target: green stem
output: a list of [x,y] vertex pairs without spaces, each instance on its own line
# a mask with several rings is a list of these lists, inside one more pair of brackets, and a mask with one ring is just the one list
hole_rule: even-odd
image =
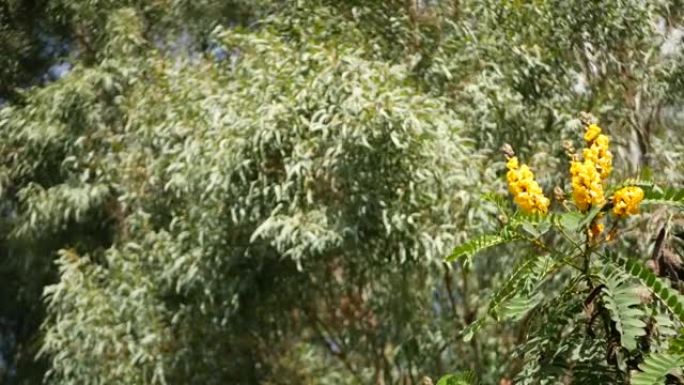
[[583,253],[583,259],[584,263],[583,268],[583,273],[587,282],[589,289],[593,289],[593,282],[591,278],[590,269],[590,265],[592,250],[590,243],[589,235],[587,233],[586,237],[585,246]]

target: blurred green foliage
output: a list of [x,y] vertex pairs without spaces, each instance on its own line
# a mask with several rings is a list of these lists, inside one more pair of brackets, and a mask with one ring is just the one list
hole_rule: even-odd
[[[3,0],[0,11],[0,175],[0,327],[1,375],[6,383],[113,384],[258,383],[269,384],[419,384],[451,371],[471,369],[484,385],[517,376],[523,368],[511,356],[523,337],[514,325],[490,325],[466,343],[460,331],[485,311],[490,290],[510,274],[519,252],[514,245],[487,250],[468,270],[442,258],[471,233],[497,229],[496,203],[482,194],[503,192],[501,145],[509,142],[535,168],[546,191],[568,184],[562,141],[578,137],[578,111],[592,111],[614,139],[617,174],[661,178],[676,188],[684,183],[684,143],[680,116],[684,68],[681,49],[682,6],[679,1],[445,1],[256,1]],[[665,214],[655,211],[625,235],[622,246],[646,255]],[[43,73],[61,61],[72,66],[59,80],[44,80]]]

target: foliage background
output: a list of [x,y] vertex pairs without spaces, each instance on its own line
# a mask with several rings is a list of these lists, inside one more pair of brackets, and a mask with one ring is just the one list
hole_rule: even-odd
[[[467,234],[496,228],[495,206],[481,194],[503,192],[501,145],[509,142],[535,170],[545,190],[568,185],[563,141],[579,137],[578,111],[592,111],[612,137],[618,176],[646,176],[681,188],[684,178],[681,106],[684,75],[681,46],[682,4],[678,1],[357,1],[245,1],[1,0],[0,17],[0,377],[6,383],[107,384],[111,383],[416,384],[449,371],[472,368],[487,385],[520,374],[519,362],[509,359],[520,341],[518,324],[492,326],[467,343],[458,332],[484,310],[483,297],[508,274],[518,254],[506,246],[484,254],[469,271],[442,260]],[[664,213],[657,211],[634,224],[622,245],[646,257]]]

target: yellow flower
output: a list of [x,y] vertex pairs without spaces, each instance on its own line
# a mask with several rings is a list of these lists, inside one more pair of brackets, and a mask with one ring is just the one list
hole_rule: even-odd
[[591,160],[595,165],[600,174],[601,179],[607,179],[612,170],[612,160],[613,158],[612,154],[609,150],[609,144],[610,140],[608,136],[600,134],[595,137],[589,148],[585,148],[583,151],[584,160]]
[[588,143],[592,142],[601,132],[601,128],[596,124],[590,124],[587,128],[587,129],[584,136],[585,141]]
[[592,236],[595,237],[599,235],[603,232],[605,227],[603,223],[596,223],[591,226],[591,228]]
[[605,201],[603,187],[601,183],[600,175],[597,171],[594,162],[589,159],[586,159],[582,162],[572,160],[570,170],[572,179],[573,199],[579,210],[584,211],[588,210],[590,206],[604,205]]
[[541,188],[534,179],[534,175],[527,165],[520,166],[517,157],[511,157],[506,164],[509,170],[506,175],[510,191],[514,198],[514,201],[524,212],[545,214],[551,201],[544,196]]
[[639,206],[644,197],[644,193],[641,188],[634,186],[628,186],[616,191],[613,197],[613,214],[619,217],[625,217],[639,213]]
[[594,143],[607,150],[609,145],[609,137],[605,135],[601,134],[602,135],[598,135],[595,140]]
[[514,170],[518,168],[519,167],[519,163],[517,157],[513,156],[515,157],[512,157],[508,160],[506,165],[509,170]]
[[571,163],[570,172],[572,180],[573,200],[580,211],[586,211],[592,206],[604,205],[605,201],[603,186],[602,181],[608,178],[612,170],[612,162],[613,156],[609,149],[610,139],[607,135],[601,134],[601,128],[595,124],[591,124],[587,127],[584,138],[588,146],[582,152],[583,160],[574,159]]

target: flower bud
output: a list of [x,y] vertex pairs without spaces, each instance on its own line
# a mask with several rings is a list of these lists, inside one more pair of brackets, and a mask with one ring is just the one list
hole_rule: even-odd
[[572,158],[573,158],[574,154],[575,154],[576,150],[573,143],[569,140],[565,140],[564,142],[563,140],[563,148],[565,149],[566,155]]
[[507,143],[505,143],[500,149],[502,152],[506,157],[506,158],[510,158],[515,156],[515,153],[511,145]]
[[563,202],[565,199],[565,194],[561,187],[560,186],[556,186],[553,191],[554,193],[554,197],[557,202]]

